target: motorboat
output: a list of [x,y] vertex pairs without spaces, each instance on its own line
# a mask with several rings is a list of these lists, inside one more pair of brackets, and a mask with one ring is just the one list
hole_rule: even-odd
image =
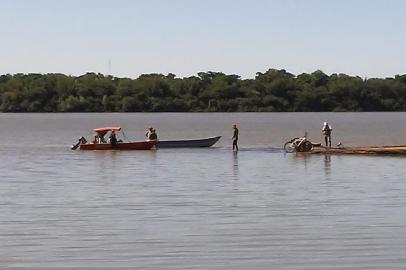
[[171,140],[159,140],[157,143],[157,148],[191,148],[210,147],[214,145],[214,144],[218,142],[221,137],[222,136],[216,136],[214,137],[205,138],[199,139],[191,139]]
[[93,129],[95,133],[93,140],[89,142],[82,136],[77,143],[70,148],[73,150],[79,149],[80,150],[149,150],[154,147],[158,142],[154,140],[148,141],[125,142],[121,140],[115,140],[114,143],[111,139],[106,141],[105,137],[108,133],[110,134],[122,131],[124,138],[125,134],[123,133],[121,127],[102,127]]

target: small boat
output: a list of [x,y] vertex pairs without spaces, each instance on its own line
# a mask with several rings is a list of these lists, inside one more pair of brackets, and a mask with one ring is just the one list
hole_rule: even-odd
[[79,139],[78,143],[72,146],[72,151],[78,148],[81,150],[149,150],[156,145],[156,141],[151,141],[129,142],[124,142],[121,140],[119,140],[115,143],[107,142],[103,137],[109,132],[114,132],[121,131],[121,127],[104,127],[100,128],[97,128],[93,130],[96,134],[93,141],[89,143],[83,136]]
[[158,141],[157,143],[157,147],[160,148],[193,148],[206,147],[210,147],[214,145],[221,137],[222,136],[217,136],[213,137],[200,139],[194,139],[174,140],[166,140]]

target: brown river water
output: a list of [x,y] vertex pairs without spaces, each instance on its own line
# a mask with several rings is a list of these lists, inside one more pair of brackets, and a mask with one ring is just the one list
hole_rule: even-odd
[[[286,140],[307,133],[311,141],[320,142],[322,122],[327,121],[333,126],[333,144],[341,142],[345,145],[406,145],[406,113],[212,113],[96,114],[0,114],[0,268],[67,269],[342,269],[405,269],[406,262],[406,156],[300,156],[284,153],[281,148]],[[160,139],[197,138],[219,135],[224,136],[214,147],[203,149],[163,149],[148,151],[71,151],[70,146],[81,136],[90,137],[92,128],[103,126],[122,126],[128,139],[143,140],[145,127],[155,126]],[[240,151],[235,155],[231,150],[231,125],[236,121],[240,130]]]

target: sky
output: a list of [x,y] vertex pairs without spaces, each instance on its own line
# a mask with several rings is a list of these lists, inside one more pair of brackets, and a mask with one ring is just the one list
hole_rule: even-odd
[[88,72],[98,72],[115,76],[135,78],[144,73],[173,73],[180,77],[192,76],[201,71],[215,71],[239,75],[245,78],[254,78],[257,72],[264,72],[270,68],[285,69],[294,74],[306,73],[321,70],[328,74],[343,73],[365,77],[392,77],[406,72],[406,1],[400,0],[295,0],[117,0],[0,0],[0,74],[29,73],[60,73],[78,75]]

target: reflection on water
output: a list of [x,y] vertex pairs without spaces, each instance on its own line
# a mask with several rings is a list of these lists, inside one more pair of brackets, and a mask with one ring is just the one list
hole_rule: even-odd
[[315,162],[319,161],[323,163],[322,167],[318,168],[317,169],[317,170],[324,171],[324,175],[326,179],[326,180],[330,179],[331,175],[332,158],[330,154],[317,155],[313,155],[308,153],[296,153],[294,154],[287,155],[285,156],[290,156],[294,158],[293,160],[297,163],[296,167],[299,166],[303,166],[304,170],[306,171],[315,169],[314,165],[314,161]]
[[[377,145],[384,136],[393,145],[405,132],[406,114],[328,114],[270,114],[48,114],[42,115],[4,114],[0,116],[1,125],[9,127],[0,131],[0,268],[18,267],[43,269],[68,268],[209,269],[288,269],[403,269],[406,262],[406,192],[404,159],[399,157],[306,155],[285,154],[280,148],[286,138],[292,137],[305,127],[310,136],[318,133],[320,119],[327,119],[334,124],[336,137],[345,135],[339,131],[345,129],[349,140],[356,143],[360,137],[375,137]],[[225,137],[215,147],[208,149],[160,149],[156,151],[110,152],[82,152],[69,150],[72,139],[86,133],[89,128],[100,125],[121,125],[128,128],[126,133],[129,138],[143,138],[143,129],[150,123],[159,128],[161,138],[176,138],[181,133],[183,137],[203,137],[225,133]],[[228,133],[231,119],[237,119],[243,135],[240,141],[241,147],[239,153],[232,153]],[[390,120],[402,122],[386,137],[381,134]]]
[[313,157],[306,153],[302,153],[298,152],[298,153],[287,154],[287,156],[293,156],[295,161],[296,161],[298,165],[303,166],[306,171],[308,167],[307,166],[308,160],[312,158]]
[[233,176],[235,180],[238,180],[238,168],[239,170],[238,165],[238,152],[233,152]]
[[331,155],[329,154],[324,154],[324,165],[325,175],[327,179],[330,179],[331,169]]

